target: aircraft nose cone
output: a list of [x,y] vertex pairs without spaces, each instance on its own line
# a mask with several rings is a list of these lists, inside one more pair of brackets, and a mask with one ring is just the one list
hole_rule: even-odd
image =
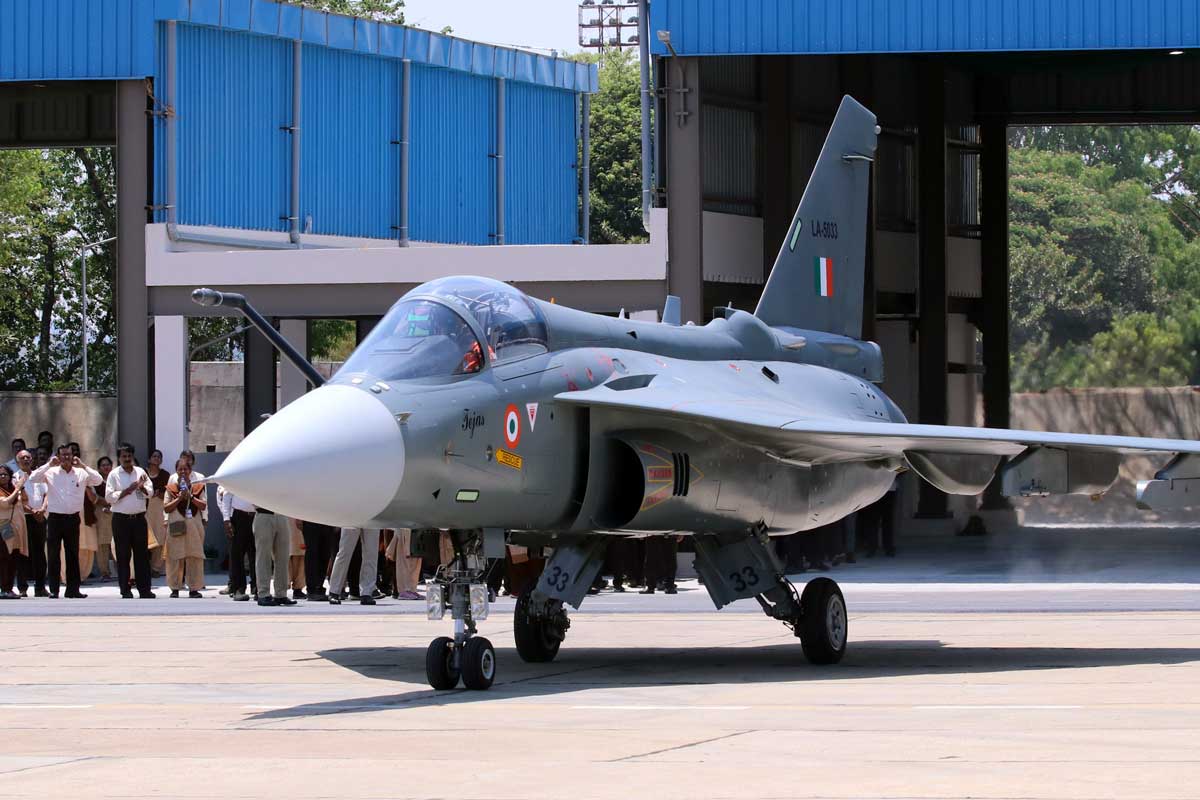
[[397,493],[406,463],[401,428],[387,407],[378,399],[358,389],[340,385],[327,385],[308,393],[268,418],[235,448],[212,479],[231,492],[259,506],[298,519],[338,526],[359,527],[383,511]]

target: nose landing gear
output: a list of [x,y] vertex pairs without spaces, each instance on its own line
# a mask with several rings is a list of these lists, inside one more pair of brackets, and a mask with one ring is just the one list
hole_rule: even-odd
[[455,625],[454,637],[438,637],[431,642],[426,653],[426,677],[431,687],[438,690],[455,689],[461,681],[467,689],[485,690],[491,687],[496,675],[496,656],[494,648],[488,639],[477,635],[476,622],[487,618],[489,603],[488,589],[483,580],[482,559],[467,554],[468,546],[477,545],[478,538],[456,531],[452,533],[456,557],[454,564],[441,567],[429,586],[427,597],[427,617],[432,620],[442,619],[448,609]]

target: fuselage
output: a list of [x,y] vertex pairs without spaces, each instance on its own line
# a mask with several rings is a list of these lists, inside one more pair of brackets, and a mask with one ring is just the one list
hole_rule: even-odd
[[[732,311],[704,326],[683,327],[600,316],[520,297],[537,320],[497,340],[488,327],[495,322],[496,301],[483,314],[436,287],[414,290],[379,325],[412,335],[386,340],[381,335],[362,358],[357,352],[327,385],[283,409],[240,445],[219,477],[233,484],[234,491],[281,512],[329,524],[373,527],[498,528],[555,533],[555,531],[674,532],[742,531],[758,525],[773,533],[791,533],[828,524],[875,500],[893,483],[894,464],[837,456],[802,463],[669,414],[588,408],[555,398],[563,394],[604,386],[614,393],[653,386],[677,394],[681,405],[702,394],[727,398],[745,409],[760,405],[793,409],[796,417],[862,421],[862,423],[905,421],[902,414],[871,380],[880,377],[878,348],[873,343],[767,326],[749,313]],[[299,438],[319,426],[328,441],[345,427],[347,441],[379,441],[381,447],[403,450],[399,460],[383,453],[361,478],[361,503],[324,502],[319,496],[282,493],[283,476],[292,468],[280,463],[280,478],[257,482],[247,479],[239,492],[239,451],[257,449],[256,437],[286,449],[289,432]],[[462,317],[482,346],[443,375],[429,373],[428,362],[456,351],[442,339],[453,340],[461,351],[464,332],[438,327],[443,305]],[[425,358],[419,370],[403,366],[406,359]],[[378,436],[361,429],[369,416]],[[304,454],[277,460],[305,462]],[[493,292],[517,292],[501,283]],[[354,493],[355,481],[339,487]],[[388,412],[374,414],[367,402]]]

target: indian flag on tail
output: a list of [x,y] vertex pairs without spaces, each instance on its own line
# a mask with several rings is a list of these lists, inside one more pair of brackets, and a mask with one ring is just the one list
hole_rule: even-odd
[[832,259],[823,257],[814,257],[815,273],[815,288],[818,296],[825,297],[833,297],[833,263]]

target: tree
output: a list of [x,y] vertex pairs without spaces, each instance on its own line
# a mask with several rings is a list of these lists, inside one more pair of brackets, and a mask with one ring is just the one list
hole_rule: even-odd
[[309,2],[297,2],[297,0],[288,0],[294,3],[326,11],[398,24],[405,24],[405,19],[403,9],[405,0],[317,0]]
[[[40,391],[78,388],[82,366],[80,266],[78,256],[81,244],[105,239],[115,235],[115,160],[110,148],[77,148],[69,150],[33,151],[7,151],[0,153],[0,265],[7,280],[0,288],[0,312],[5,320],[4,335],[0,337],[0,388]],[[114,389],[116,353],[113,289],[115,277],[115,249],[110,243],[90,251],[88,260],[89,388],[110,392]]]
[[593,243],[622,243],[646,241],[647,235],[642,226],[641,209],[640,82],[639,65],[632,52],[613,49],[602,51],[599,56],[581,55],[574,58],[599,64],[599,90],[591,99],[590,136],[591,149],[590,236]]
[[[1016,390],[1040,390],[1057,386],[1120,386],[1186,382],[1198,372],[1195,354],[1200,337],[1200,245],[1180,223],[1169,193],[1162,192],[1164,170],[1172,169],[1160,131],[1096,129],[1092,138],[1083,136],[1080,129],[1016,129],[1010,161],[1010,263],[1012,378]],[[1174,144],[1183,147],[1190,137],[1176,130]],[[1157,155],[1135,155],[1157,145]]]

